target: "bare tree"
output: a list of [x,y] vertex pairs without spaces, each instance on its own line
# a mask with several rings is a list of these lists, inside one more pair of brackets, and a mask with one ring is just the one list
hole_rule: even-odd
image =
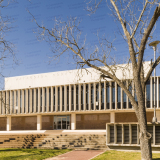
[[[12,23],[13,23],[11,19],[11,18],[6,15],[2,14],[3,9],[4,9],[10,5],[11,1],[8,1],[0,0],[0,71],[1,69],[0,73],[0,77],[4,78],[5,75],[3,73],[3,69],[6,65],[5,64],[6,59],[11,58],[13,58],[13,62],[16,63],[17,63],[17,61],[16,59],[14,50],[15,48],[14,44],[10,41],[7,40],[7,34],[10,30],[11,32],[12,27]],[[9,104],[6,104],[4,99],[2,95],[0,95],[0,100],[3,104],[4,102],[4,109],[6,114],[9,109]],[[1,81],[0,83],[2,83]]]
[[[147,130],[147,124],[145,102],[145,88],[146,84],[150,77],[154,68],[158,65],[160,61],[160,57],[158,57],[156,61],[152,63],[148,72],[145,77],[143,63],[145,55],[146,46],[151,38],[152,33],[154,29],[156,23],[160,15],[160,3],[155,0],[145,0],[141,1],[133,0],[108,0],[107,4],[112,13],[117,20],[118,25],[122,27],[120,29],[122,37],[128,45],[129,53],[130,57],[128,63],[131,63],[133,72],[133,77],[132,81],[134,84],[136,93],[137,101],[123,81],[116,76],[117,69],[116,65],[110,65],[111,60],[115,64],[114,58],[109,55],[113,48],[114,50],[113,43],[104,38],[99,39],[100,45],[95,47],[94,50],[87,48],[85,37],[82,42],[81,32],[78,27],[80,22],[75,18],[70,18],[67,22],[59,21],[55,20],[55,24],[52,29],[48,29],[47,27],[39,25],[35,19],[34,19],[38,26],[39,30],[38,38],[47,40],[46,41],[50,44],[53,49],[53,58],[57,58],[59,57],[68,51],[72,51],[73,58],[77,63],[80,67],[88,66],[93,68],[101,73],[101,77],[105,78],[109,78],[116,82],[124,91],[130,100],[133,107],[135,111],[140,127],[140,137],[141,154],[142,160],[152,160],[151,138],[151,134]],[[102,1],[91,0],[88,4],[87,8],[91,13],[95,13],[99,6]],[[154,10],[154,13],[151,11]],[[109,60],[109,58],[113,58]],[[105,67],[98,67],[103,66]]]

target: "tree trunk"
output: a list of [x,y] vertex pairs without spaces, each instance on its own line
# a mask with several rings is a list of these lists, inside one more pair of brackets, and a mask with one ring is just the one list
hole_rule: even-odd
[[152,160],[152,155],[151,140],[152,136],[147,130],[147,122],[146,113],[145,106],[139,106],[140,118],[139,116],[140,120],[139,118],[140,132],[140,138],[139,136],[140,140],[141,154],[141,159],[144,160]]
[[144,134],[142,134],[140,138],[141,153],[141,156],[142,160],[152,160],[152,153],[151,142],[151,138],[144,136]]

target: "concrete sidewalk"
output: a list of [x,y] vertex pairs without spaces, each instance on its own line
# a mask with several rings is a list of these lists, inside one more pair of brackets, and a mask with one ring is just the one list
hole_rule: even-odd
[[95,150],[81,151],[77,151],[73,150],[75,151],[71,151],[61,155],[55,157],[44,159],[47,160],[89,160],[103,153],[104,152],[106,151],[102,150],[104,151],[100,150]]

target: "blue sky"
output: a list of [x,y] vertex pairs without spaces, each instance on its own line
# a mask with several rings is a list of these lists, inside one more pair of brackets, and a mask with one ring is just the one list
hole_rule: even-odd
[[[55,17],[64,20],[71,16],[79,18],[81,22],[80,27],[84,34],[87,38],[87,43],[91,46],[97,43],[97,38],[95,35],[98,31],[100,36],[104,35],[111,40],[113,40],[115,32],[116,37],[115,44],[116,50],[112,54],[118,58],[116,59],[125,59],[129,56],[128,51],[127,44],[123,41],[118,33],[117,24],[113,21],[113,17],[109,16],[110,12],[106,5],[105,0],[95,14],[89,16],[87,11],[85,9],[86,5],[86,1],[82,0],[31,0],[31,4],[28,0],[23,0],[16,3],[11,4],[2,11],[3,15],[8,15],[15,22],[11,25],[15,27],[6,34],[6,38],[10,41],[15,44],[15,51],[17,60],[19,64],[17,65],[14,64],[12,58],[8,58],[5,65],[2,73],[6,77],[34,74],[66,70],[75,69],[76,66],[73,60],[70,60],[66,57],[62,57],[59,62],[53,62],[49,64],[49,59],[48,57],[52,55],[49,45],[44,41],[39,42],[33,32],[37,30],[37,27],[31,16],[27,11],[28,10],[34,15],[39,24],[43,24],[50,28],[53,26]],[[152,50],[148,50],[147,53],[148,57],[147,58],[148,60],[153,57]],[[157,30],[158,35],[160,30]],[[156,25],[158,26],[159,21]]]

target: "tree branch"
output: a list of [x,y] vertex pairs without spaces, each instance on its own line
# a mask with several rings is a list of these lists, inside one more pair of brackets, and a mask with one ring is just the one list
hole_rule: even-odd
[[151,75],[153,71],[160,62],[160,55],[152,65],[150,69],[147,74],[147,76],[146,76],[144,81],[145,83],[146,84],[148,80],[149,80]]
[[142,63],[144,52],[145,47],[149,36],[157,20],[160,15],[160,6],[156,7],[154,14],[147,28],[141,41],[139,52],[137,67],[138,74],[140,74]]
[[131,36],[131,38],[133,38],[135,34],[140,22],[146,8],[148,3],[148,0],[146,0],[145,4],[142,11],[137,23],[137,24]]

